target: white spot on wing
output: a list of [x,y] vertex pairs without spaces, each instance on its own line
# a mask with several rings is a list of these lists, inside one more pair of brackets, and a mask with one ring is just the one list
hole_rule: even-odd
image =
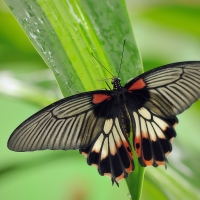
[[113,119],[108,119],[107,121],[106,119],[104,126],[104,130],[105,134],[108,134],[112,128],[113,126]]
[[166,139],[165,136],[159,127],[153,122],[152,124],[156,133],[158,137],[162,139]]
[[145,138],[149,138],[148,137],[147,129],[145,121],[141,116],[140,118],[141,126],[141,130],[144,137],[145,135]]
[[114,155],[116,154],[116,146],[114,140],[112,136],[112,134],[110,134],[109,137],[109,142],[110,152],[113,156]]
[[113,127],[113,136],[115,141],[117,145],[117,147],[120,147],[121,145],[121,139],[120,138],[117,130],[116,127]]
[[101,160],[105,159],[108,155],[108,137],[107,136],[105,140],[104,141],[104,142],[101,152]]
[[151,114],[150,113],[146,108],[143,107],[138,110],[138,111],[142,117],[148,120],[152,119],[151,118]]
[[149,122],[147,122],[147,126],[150,138],[152,141],[156,141],[157,137],[156,139],[156,135],[151,123]]
[[121,127],[120,129],[120,125],[118,119],[119,118],[115,118],[115,122],[116,130],[117,131],[116,134],[119,134],[122,140],[125,141],[126,141],[126,140],[123,133],[122,132]]
[[100,152],[104,137],[102,133],[96,141],[92,149],[92,153],[93,152],[99,153]]
[[133,112],[133,114],[135,121],[135,126],[136,128],[135,133],[136,137],[140,137],[140,131],[139,118],[137,113],[135,112]]
[[166,122],[165,122],[159,118],[154,116],[153,119],[160,128],[164,131],[165,131],[168,126]]

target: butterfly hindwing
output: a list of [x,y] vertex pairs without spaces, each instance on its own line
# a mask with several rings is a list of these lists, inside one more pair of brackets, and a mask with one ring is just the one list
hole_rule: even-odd
[[168,120],[162,118],[156,115],[148,110],[144,107],[143,107],[138,110],[133,112],[133,116],[135,127],[134,147],[136,152],[138,156],[139,161],[142,166],[145,166],[152,165],[156,167],[159,165],[165,165],[166,163],[168,154],[172,151],[171,141],[176,135],[174,128],[178,121],[176,117],[174,119]]
[[100,175],[105,175],[110,177],[113,183],[115,182],[117,184],[120,179],[127,177],[130,172],[134,170],[133,158],[133,154],[129,143],[126,137],[124,126],[120,115],[113,118],[106,119],[102,126],[100,133],[91,146],[85,149],[80,149],[80,152],[87,157],[87,161],[89,165],[93,165],[97,167]]
[[110,177],[113,183],[115,182],[118,186],[118,181],[123,178],[126,178],[130,172],[134,169],[133,158],[132,150],[127,138],[130,134],[130,127],[131,123],[123,101],[118,98],[117,97],[114,91],[111,96],[103,95],[99,94],[95,94],[93,101],[96,105],[94,109],[94,114],[100,118],[102,117],[105,119],[97,136],[91,145],[86,148],[81,148],[79,152],[87,157],[87,161],[89,165],[93,165],[97,167],[100,175],[105,175]]

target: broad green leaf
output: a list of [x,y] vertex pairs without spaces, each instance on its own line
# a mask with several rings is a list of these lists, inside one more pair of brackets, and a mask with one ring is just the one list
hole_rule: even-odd
[[121,0],[102,1],[98,2],[88,1],[28,1],[17,1],[7,0],[5,1],[20,24],[39,53],[53,72],[64,95],[72,94],[87,90],[92,90],[106,87],[103,81],[98,81],[99,79],[112,78],[94,59],[91,55],[92,51],[99,61],[113,74],[117,75],[121,58],[122,46],[124,39],[128,40],[126,41],[123,63],[123,68],[120,74],[123,82],[137,74],[141,73],[142,69],[139,55],[128,18],[126,11],[125,3]]

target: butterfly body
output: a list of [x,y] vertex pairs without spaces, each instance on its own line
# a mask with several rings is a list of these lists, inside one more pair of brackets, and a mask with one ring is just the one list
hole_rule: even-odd
[[10,137],[8,143],[8,148],[15,151],[31,151],[49,149],[55,150],[60,149],[64,150],[73,149],[79,149],[81,154],[87,157],[87,164],[96,166],[100,175],[108,176],[118,185],[119,180],[127,177],[130,172],[134,170],[133,155],[131,146],[128,137],[133,133],[133,146],[141,166],[153,166],[166,165],[167,157],[172,150],[171,142],[176,136],[175,127],[178,122],[176,115],[179,114],[189,107],[200,97],[200,61],[191,61],[171,64],[151,70],[132,79],[123,86],[121,86],[119,77],[113,77],[112,82],[113,90],[100,90],[82,93],[69,97],[65,98],[54,103],[41,110],[29,118],[16,128]]

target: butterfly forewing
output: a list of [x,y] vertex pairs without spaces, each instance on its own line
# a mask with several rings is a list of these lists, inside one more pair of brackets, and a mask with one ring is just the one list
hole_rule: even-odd
[[178,63],[165,66],[162,69],[153,71],[153,73],[149,73],[143,77],[147,87],[150,94],[150,100],[147,106],[153,111],[160,110],[160,113],[156,113],[165,116],[169,116],[168,117],[179,114],[189,107],[199,98],[200,92],[200,70],[198,62],[189,62],[187,63]]
[[92,103],[93,97],[93,93],[82,93],[84,94],[77,95],[67,98],[61,100],[43,109],[37,113],[32,116],[20,125],[13,133],[9,139],[8,144],[8,148],[15,151],[29,151],[49,149],[73,149],[84,148],[91,144],[98,133],[99,130],[102,125],[104,119],[99,117],[97,118],[94,114],[94,106],[96,106]]

